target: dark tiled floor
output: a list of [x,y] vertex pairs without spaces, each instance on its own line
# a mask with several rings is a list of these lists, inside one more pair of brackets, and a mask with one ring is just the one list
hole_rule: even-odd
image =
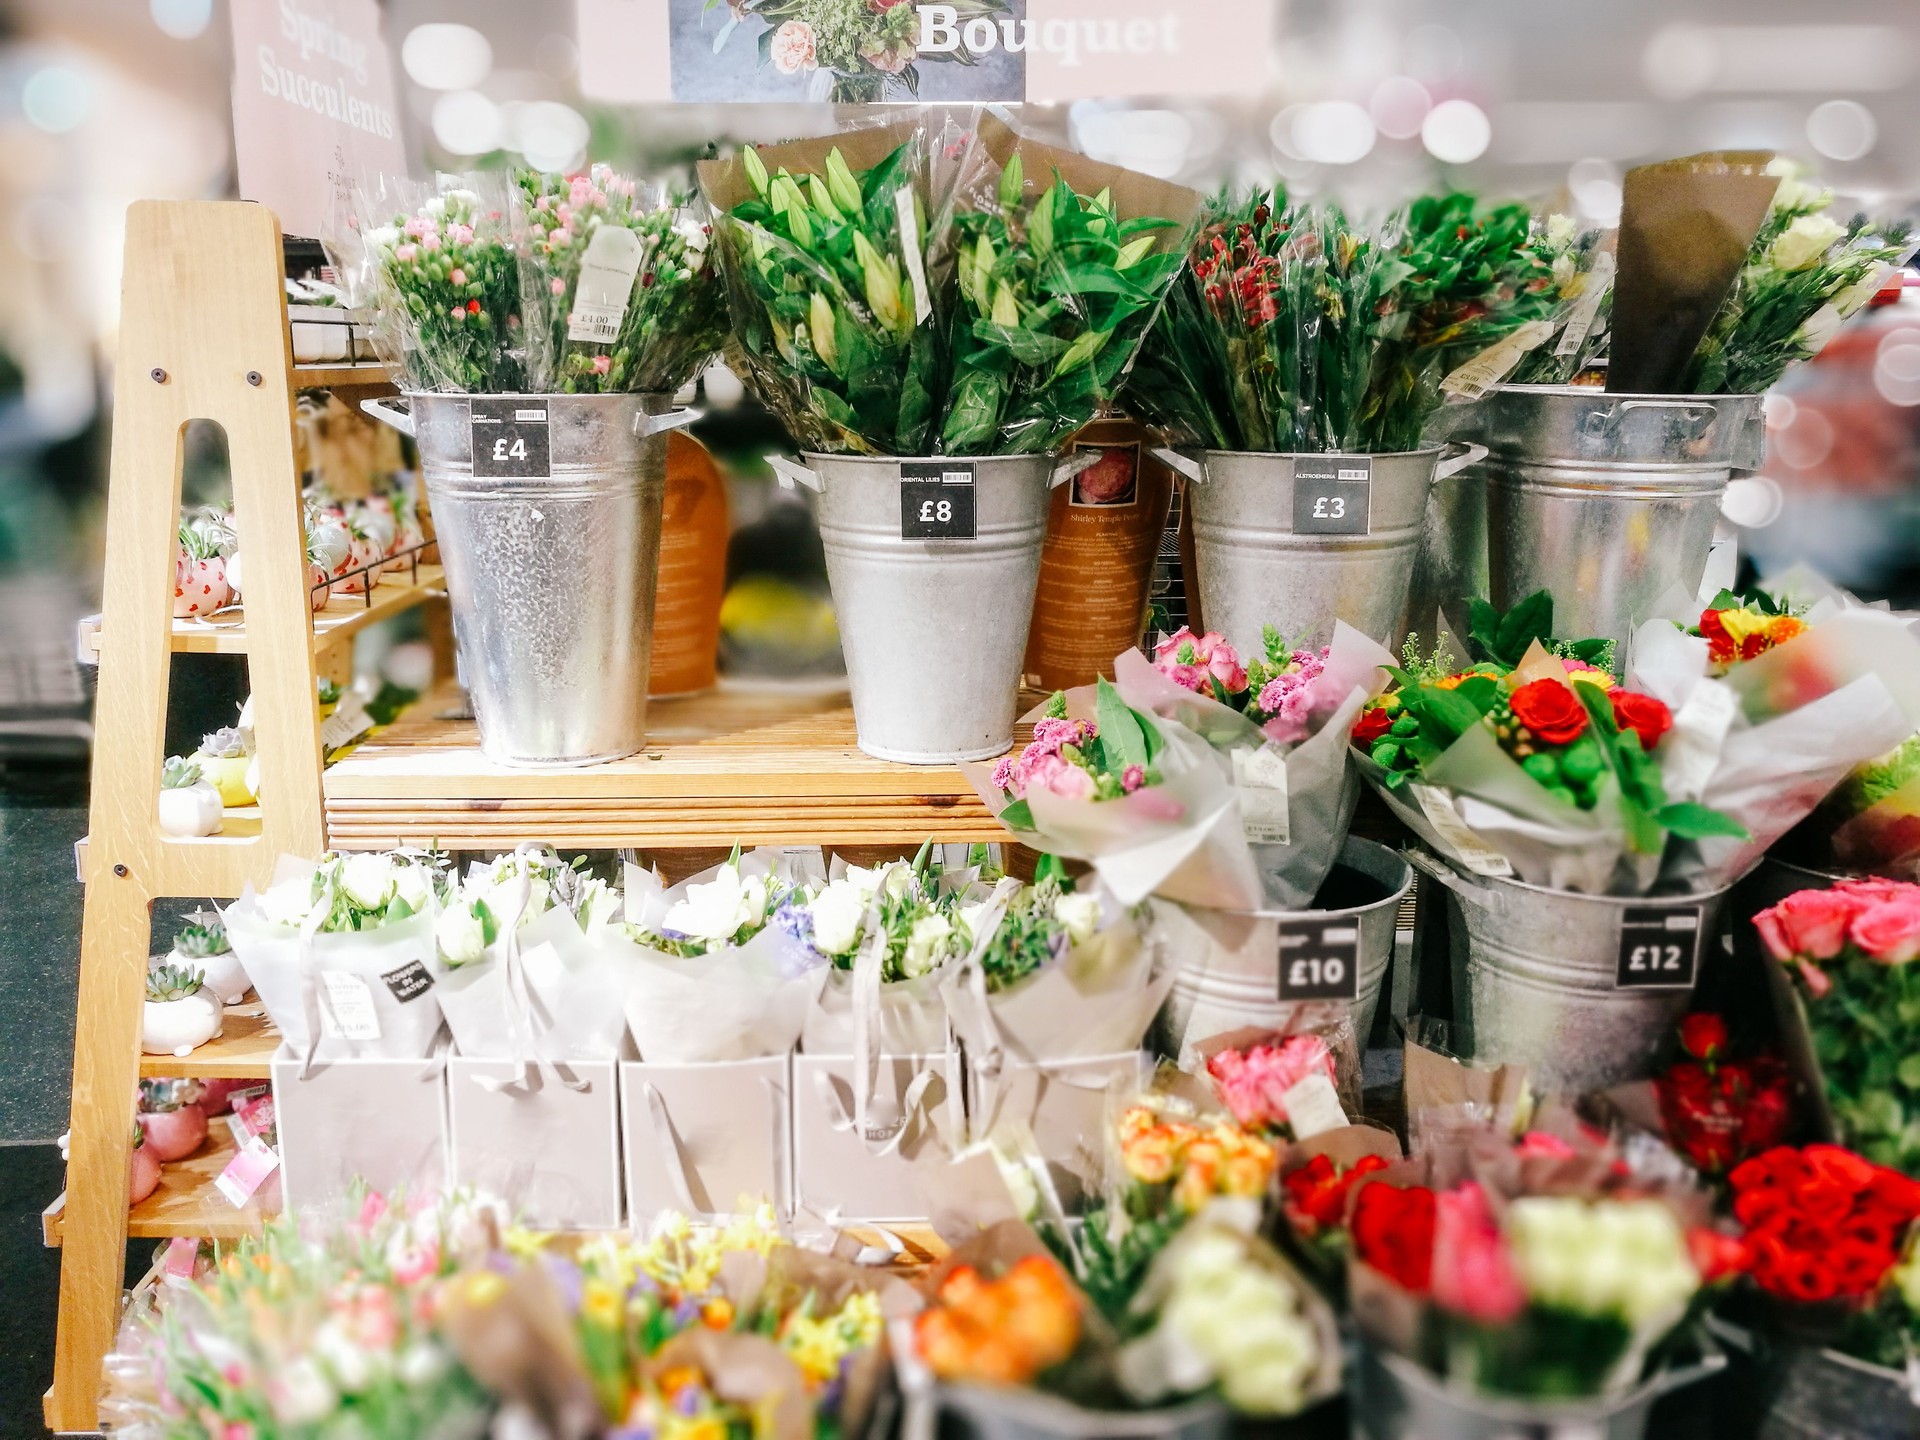
[[0,1145],[0,1436],[16,1440],[43,1434],[42,1398],[52,1379],[60,1252],[42,1246],[40,1212],[60,1191],[63,1168],[58,1149],[50,1144],[22,1145]]

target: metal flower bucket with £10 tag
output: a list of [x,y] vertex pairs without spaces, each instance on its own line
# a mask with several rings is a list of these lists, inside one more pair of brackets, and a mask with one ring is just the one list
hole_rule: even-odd
[[[1450,546],[1452,554],[1425,556],[1428,573],[1471,576],[1476,545],[1485,555],[1492,602],[1504,609],[1542,588],[1554,594],[1556,635],[1613,638],[1624,647],[1633,630],[1674,594],[1693,597],[1701,586],[1720,510],[1735,469],[1756,469],[1764,458],[1764,427],[1758,395],[1674,396],[1611,394],[1584,386],[1500,386],[1488,393],[1458,430],[1489,448],[1484,463],[1434,494],[1444,512],[1428,528],[1429,544]],[[1441,594],[1437,601],[1453,615],[1468,597]]]
[[1682,896],[1614,897],[1553,890],[1495,877],[1465,876],[1430,856],[1409,854],[1414,864],[1440,882],[1447,894],[1456,1045],[1463,1059],[1482,1064],[1518,1063],[1528,1067],[1537,1093],[1577,1095],[1652,1077],[1686,1011],[1709,947],[1718,946],[1730,888]]
[[484,395],[412,393],[407,411],[374,399],[362,408],[415,438],[446,575],[463,676],[471,694],[483,751],[492,760],[515,766],[579,766],[621,758],[643,747],[665,476],[666,434],[697,417],[662,395]]
[[1224,635],[1243,657],[1259,653],[1265,628],[1273,625],[1290,644],[1325,645],[1339,619],[1387,647],[1396,649],[1406,629],[1408,600],[1430,490],[1436,478],[1450,475],[1485,454],[1475,445],[1368,455],[1284,454],[1206,451],[1198,461],[1165,448],[1154,453],[1193,481],[1187,493],[1192,520],[1201,617],[1207,629]]
[[948,764],[999,756],[1011,746],[1021,671],[1049,513],[1051,485],[1063,484],[1075,471],[1045,456],[905,459],[807,454],[804,465],[770,456],[783,485],[801,484],[816,492],[818,518],[848,672],[859,747],[876,758],[912,764]]

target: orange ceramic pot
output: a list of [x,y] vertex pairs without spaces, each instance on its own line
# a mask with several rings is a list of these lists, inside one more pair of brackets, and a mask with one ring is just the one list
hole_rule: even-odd
[[649,694],[655,697],[686,694],[709,689],[717,682],[717,662],[730,521],[724,478],[706,448],[682,431],[669,434],[666,484],[654,619]]

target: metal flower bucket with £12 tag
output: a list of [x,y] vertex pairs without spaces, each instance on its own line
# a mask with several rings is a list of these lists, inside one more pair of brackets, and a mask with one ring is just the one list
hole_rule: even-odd
[[1208,630],[1224,635],[1243,657],[1259,653],[1267,625],[1292,644],[1326,645],[1337,619],[1392,649],[1398,646],[1407,626],[1408,599],[1430,490],[1437,478],[1447,476],[1485,455],[1477,445],[1367,455],[1285,454],[1206,451],[1198,461],[1168,449],[1154,452],[1194,482],[1188,489],[1202,620]]
[[999,756],[1011,746],[1021,671],[1049,513],[1051,487],[1069,479],[1075,469],[1045,456],[908,459],[807,454],[804,465],[770,456],[783,485],[801,484],[816,492],[818,518],[848,672],[859,747],[876,758],[912,764],[948,764]]
[[1507,879],[1463,875],[1430,856],[1410,854],[1411,862],[1440,882],[1447,894],[1456,1043],[1462,1058],[1480,1064],[1525,1064],[1539,1094],[1579,1095],[1654,1075],[1687,1007],[1709,947],[1717,945],[1731,887],[1685,896],[1615,897],[1551,890]]
[[470,691],[484,754],[500,763],[519,766],[579,766],[617,759],[643,748],[668,432],[697,418],[662,395],[481,395],[412,392],[405,411],[380,400],[363,401],[363,409],[415,438],[446,574],[463,676]]

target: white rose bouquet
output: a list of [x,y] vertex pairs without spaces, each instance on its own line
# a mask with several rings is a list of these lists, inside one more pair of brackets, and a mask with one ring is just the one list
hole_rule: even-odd
[[249,888],[225,914],[232,948],[290,1048],[308,1058],[415,1058],[427,1055],[440,1031],[441,1009],[434,991],[434,927],[445,881],[437,858],[419,851],[323,856],[318,863],[283,859],[274,883],[262,893]]
[[779,919],[811,901],[818,889],[818,870],[776,848],[763,848],[742,855],[738,846],[726,862],[669,889],[654,875],[630,866],[626,876],[624,922],[609,928],[600,941],[625,976],[625,1020],[644,1061],[659,1064],[687,1064],[757,1059],[791,1050],[827,975],[826,961]]

